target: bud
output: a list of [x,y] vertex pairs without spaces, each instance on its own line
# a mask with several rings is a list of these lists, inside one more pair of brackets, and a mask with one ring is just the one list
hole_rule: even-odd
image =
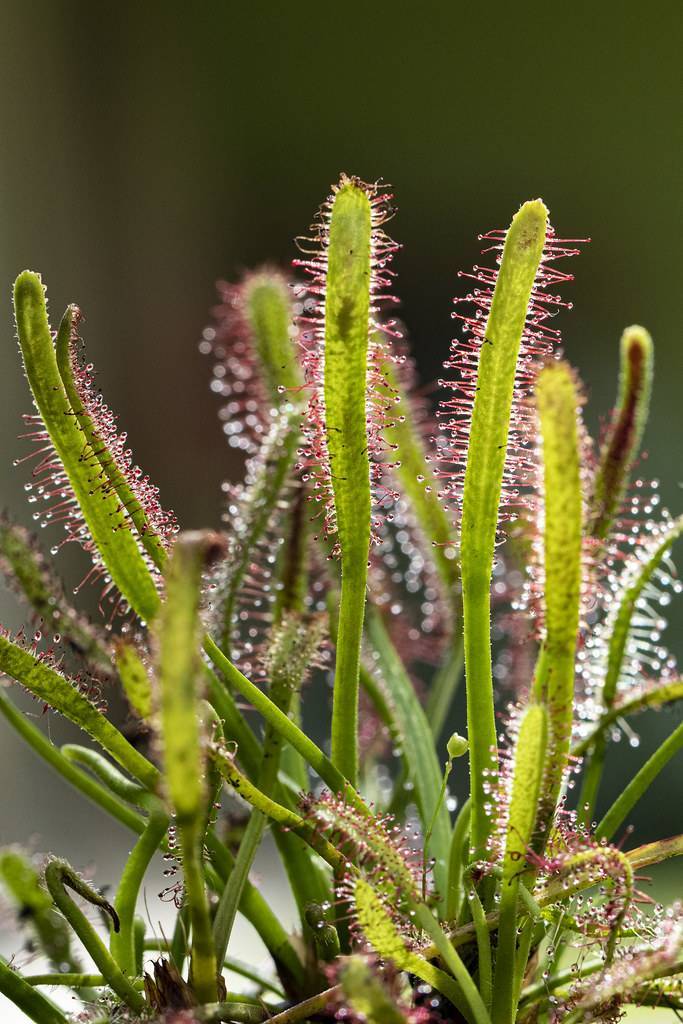
[[447,743],[447,750],[449,758],[452,759],[458,758],[462,756],[468,751],[469,743],[467,739],[456,732],[454,732],[450,737]]

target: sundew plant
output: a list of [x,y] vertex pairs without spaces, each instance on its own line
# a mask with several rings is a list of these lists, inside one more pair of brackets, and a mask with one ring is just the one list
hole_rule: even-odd
[[[225,485],[222,529],[185,533],[135,460],[83,350],[76,305],[51,329],[41,276],[23,271],[14,287],[17,338],[34,408],[26,417],[18,459],[33,516],[57,557],[64,544],[79,544],[90,558],[83,582],[95,585],[101,614],[91,622],[75,606],[34,535],[8,516],[0,521],[1,570],[28,610],[25,629],[0,634],[0,711],[40,760],[136,836],[121,878],[92,880],[54,853],[40,859],[13,846],[0,851],[0,885],[30,944],[0,966],[0,991],[37,1024],[348,1021],[372,1024],[547,1024],[619,1020],[631,1004],[683,1010],[683,909],[656,905],[647,893],[647,868],[683,852],[683,834],[636,846],[628,827],[632,810],[683,743],[683,723],[648,757],[609,807],[600,792],[608,745],[624,734],[633,741],[637,713],[683,699],[683,683],[663,642],[662,608],[679,589],[670,555],[683,523],[660,506],[657,485],[641,479],[639,462],[653,379],[653,342],[644,327],[626,326],[613,362],[620,365],[617,402],[595,442],[584,427],[582,385],[563,353],[556,321],[570,322],[567,294],[583,243],[557,238],[542,200],[524,202],[507,229],[482,234],[482,263],[460,277],[454,313],[458,333],[447,356],[436,409],[419,389],[404,329],[393,313],[395,243],[386,232],[393,200],[384,187],[342,175],[321,207],[290,275],[267,265],[220,289],[200,347],[213,361],[212,386],[227,443],[245,453],[244,481]],[[278,851],[299,920],[290,934],[269,902],[275,883],[253,881],[254,855],[268,836]],[[176,925],[163,935],[140,910],[145,876],[156,852],[164,854]],[[238,912],[252,924],[269,953],[269,963],[244,964],[232,938]],[[83,744],[53,745],[35,722],[58,713],[83,730]],[[107,716],[107,699],[121,691],[130,706],[123,733]],[[457,733],[447,735],[461,676],[468,712]],[[303,725],[329,719],[329,742],[317,744]],[[17,687],[36,698],[31,716],[14,704]],[[71,1014],[53,1000],[57,985],[72,990]],[[448,787],[469,780],[469,798],[457,806]]]

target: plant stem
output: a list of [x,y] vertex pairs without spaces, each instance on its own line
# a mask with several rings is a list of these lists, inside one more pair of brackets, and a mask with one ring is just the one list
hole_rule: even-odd
[[221,773],[240,796],[265,816],[280,825],[294,832],[307,842],[336,871],[343,869],[346,863],[344,856],[333,846],[324,837],[315,827],[299,815],[273,800],[254,786],[238,768],[231,757],[218,749],[214,754]]
[[[491,1019],[481,996],[463,962],[429,908],[424,903],[413,907],[417,922],[431,938],[438,953],[444,963],[452,973],[462,994],[462,999],[457,1001],[467,1019],[475,1024],[491,1024]],[[465,1008],[461,1007],[464,998]]]
[[119,798],[100,785],[89,775],[70,762],[18,708],[9,700],[4,689],[0,686],[0,712],[19,735],[24,739],[31,749],[80,792],[102,810],[134,832],[141,833],[145,826],[144,819]]
[[595,744],[602,733],[619,719],[650,708],[654,708],[683,699],[683,678],[662,685],[650,690],[615,707],[604,713],[597,723],[593,732],[573,746],[571,753],[573,757],[582,757]]
[[35,990],[27,980],[7,965],[3,957],[0,957],[0,992],[24,1013],[26,1017],[37,1024],[68,1024],[67,1018],[52,1001],[39,992]]
[[683,748],[683,723],[681,723],[648,760],[629,783],[600,822],[595,831],[596,838],[610,839],[631,810],[648,789],[657,776],[675,754]]
[[55,859],[49,862],[45,870],[45,881],[49,892],[58,908],[76,933],[111,988],[131,1009],[138,1013],[143,1011],[146,1005],[144,999],[122,972],[93,927],[66,891],[67,886],[90,902],[106,911],[112,919],[116,929],[118,921],[115,911],[104,899],[81,879],[65,861]]
[[229,684],[235,688],[301,755],[333,792],[339,793],[363,813],[368,814],[368,809],[355,789],[317,745],[300,729],[256,686],[245,677],[220,650],[214,641],[208,635],[204,641],[204,649],[216,667],[224,676]]
[[[63,778],[98,807],[134,833],[141,836],[146,826],[146,819],[72,763],[14,706],[0,686],[0,712],[31,748]],[[302,980],[302,966],[278,918],[255,888],[247,883],[239,908],[253,926],[278,965],[290,977]],[[223,880],[227,879],[233,863],[231,856],[211,830],[206,837],[206,844],[213,863],[224,867]],[[209,865],[204,865],[207,879],[218,892],[224,888]]]
[[434,877],[439,893],[446,895],[448,883],[448,856],[451,834],[450,816],[446,804],[439,801],[442,773],[435,747],[434,738],[413,685],[390,639],[379,611],[371,605],[368,610],[366,628],[368,638],[377,657],[378,666],[393,716],[398,726],[409,774],[415,785],[418,809],[425,834],[432,827],[431,843],[434,859]]
[[327,1006],[330,1001],[337,998],[341,993],[341,986],[335,986],[305,1000],[275,1015],[271,1015],[264,1009],[258,1010],[254,1007],[252,1013],[244,1008],[237,1009],[241,1004],[218,1004],[206,1007],[202,1010],[200,1019],[207,1024],[223,1021],[236,1021],[240,1024],[259,1024],[267,1020],[269,1024],[295,1024],[299,1021],[314,1017]]
[[450,922],[454,922],[458,918],[464,895],[463,878],[465,861],[467,857],[471,804],[468,799],[460,810],[453,829],[449,855],[449,866],[448,883],[445,919]]
[[110,939],[110,950],[123,973],[135,978],[137,974],[134,923],[137,898],[145,873],[153,856],[158,850],[168,827],[169,821],[165,808],[157,798],[148,797],[149,815],[145,829],[128,857],[120,881],[114,905],[120,922],[119,930],[112,929]]
[[159,772],[151,762],[136,750],[113,724],[109,722],[91,701],[81,693],[73,682],[40,660],[32,653],[5,638],[0,636],[0,670],[13,678],[40,700],[57,710],[89,735],[120,764],[150,790],[154,790],[160,779]]

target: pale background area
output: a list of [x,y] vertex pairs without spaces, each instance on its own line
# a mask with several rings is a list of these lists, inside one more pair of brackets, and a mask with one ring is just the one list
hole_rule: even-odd
[[[614,398],[617,340],[624,325],[638,320],[651,328],[658,349],[655,396],[646,443],[652,454],[645,472],[662,478],[665,501],[680,511],[682,400],[680,233],[682,217],[680,79],[683,8],[676,0],[655,5],[646,15],[635,1],[594,5],[468,5],[428,0],[424,3],[273,4],[209,0],[190,5],[174,0],[91,5],[81,0],[1,0],[0,82],[0,503],[30,523],[21,470],[12,469],[22,412],[30,407],[13,340],[9,283],[27,265],[44,273],[55,321],[68,301],[79,301],[86,315],[84,334],[111,405],[118,411],[139,460],[187,528],[218,523],[221,478],[238,476],[239,465],[222,440],[208,386],[209,367],[196,350],[216,280],[266,258],[286,263],[339,170],[393,182],[400,211],[391,230],[405,246],[397,261],[399,293],[425,381],[438,377],[452,331],[450,298],[463,287],[455,273],[477,262],[477,232],[506,224],[521,200],[543,194],[560,235],[594,238],[574,267],[578,280],[566,290],[576,309],[562,318],[567,352],[588,383],[588,421],[594,428]],[[115,883],[131,839],[41,766],[0,723],[0,842],[18,841],[68,857],[79,869],[95,865],[96,884]],[[681,757],[666,770],[634,816],[638,842],[683,831]],[[602,798],[607,801],[680,718],[676,712],[639,720],[642,746],[613,751],[614,775]],[[267,858],[258,867],[287,918],[291,910]],[[164,881],[157,873],[146,885],[153,921],[166,910],[154,898]],[[0,621],[14,628],[20,622],[14,602],[0,593]],[[233,953],[248,956],[252,933],[240,922]],[[51,728],[61,742],[73,733],[52,717]],[[669,636],[680,650],[680,606]],[[667,888],[681,891],[681,871],[671,870]],[[308,725],[319,731],[322,713],[311,710]],[[3,932],[2,950],[11,952],[14,940]],[[79,568],[62,557],[73,581]],[[452,724],[463,722],[460,705]]]

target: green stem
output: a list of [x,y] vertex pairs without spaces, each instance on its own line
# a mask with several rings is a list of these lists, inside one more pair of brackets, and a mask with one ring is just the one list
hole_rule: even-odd
[[457,1001],[460,1009],[464,999],[465,1007],[461,1010],[472,1024],[491,1024],[491,1020],[482,996],[477,989],[467,969],[430,909],[424,903],[413,907],[417,923],[429,936],[444,963],[451,972],[462,994],[462,998]]
[[[284,714],[289,715],[293,694],[298,692],[322,637],[320,631],[311,624],[306,624],[300,614],[284,609],[282,616],[271,632],[268,656],[271,700]],[[219,902],[213,927],[217,959],[220,963],[225,957],[239,903],[248,875],[267,823],[267,817],[258,810],[253,810],[239,848],[231,875]],[[271,797],[276,788],[283,741],[280,733],[267,724],[263,744],[263,757],[258,776],[258,788],[265,797]],[[284,851],[287,856],[292,850],[288,844]]]
[[619,719],[650,708],[656,708],[683,699],[683,678],[658,686],[627,701],[617,706],[613,706],[601,717],[592,733],[574,745],[571,752],[573,757],[582,757],[597,741],[600,736],[615,722]]
[[515,975],[518,968],[526,965],[526,959],[518,948],[518,898],[521,879],[526,875],[525,858],[531,845],[539,808],[539,799],[546,770],[546,753],[548,745],[548,712],[543,704],[530,704],[526,710],[522,719],[516,744],[500,899],[500,910],[492,1019],[495,1024],[513,1024],[516,1013],[516,998]]
[[153,856],[158,850],[170,822],[161,801],[151,796],[147,801],[149,808],[149,815],[145,829],[128,857],[120,881],[114,905],[120,924],[119,929],[112,929],[110,937],[110,950],[123,973],[133,977],[137,976],[135,930],[135,913],[138,894],[146,871]]
[[202,862],[206,825],[207,790],[205,774],[206,762],[200,686],[203,677],[200,656],[201,626],[199,608],[203,573],[224,554],[224,542],[219,535],[208,532],[183,533],[176,542],[166,572],[166,598],[157,621],[157,667],[160,695],[165,787],[176,818],[184,874],[185,891],[192,927],[191,983],[198,999],[202,1003],[215,1001],[217,997],[217,969],[210,916]]
[[[14,706],[0,686],[0,712],[37,755],[47,763],[66,781],[103,811],[139,836],[145,831],[146,819],[72,763]],[[301,981],[303,976],[301,964],[280,921],[255,887],[248,883],[243,894],[240,909],[259,935],[276,962],[290,977]],[[233,862],[231,856],[211,830],[206,837],[206,844],[213,864],[221,867],[223,881],[228,878]],[[222,891],[223,887],[215,873],[205,866],[208,880],[216,891]]]
[[347,865],[343,854],[328,842],[314,826],[299,815],[273,800],[252,784],[238,768],[230,755],[220,750],[214,750],[214,756],[222,774],[239,795],[263,815],[300,836],[306,842],[336,871],[342,870]]
[[[285,985],[301,986],[304,980],[304,970],[300,959],[291,942],[288,934],[280,920],[257,888],[247,881],[244,887],[240,910],[252,925],[263,941],[271,956]],[[205,838],[206,848],[222,883],[211,887],[219,894],[223,891],[234,865],[234,857],[220,841],[213,831],[209,830]]]
[[218,1004],[206,1007],[202,1010],[200,1019],[207,1024],[223,1021],[235,1021],[239,1024],[259,1024],[267,1020],[269,1024],[295,1024],[299,1021],[313,1018],[329,1004],[332,1000],[337,998],[341,991],[341,986],[335,986],[305,1000],[275,1015],[270,1015],[267,1010],[253,1007],[251,1012],[246,1009],[246,1004]]
[[301,755],[333,792],[339,793],[363,813],[368,814],[368,809],[355,789],[317,745],[300,729],[256,686],[245,677],[220,650],[214,641],[208,635],[204,641],[204,649],[215,666],[223,675],[228,683],[236,689]]
[[368,610],[366,628],[367,636],[377,657],[377,663],[392,714],[398,726],[409,774],[414,784],[420,818],[425,832],[432,826],[432,851],[434,858],[434,877],[437,888],[443,896],[447,891],[448,854],[451,836],[450,816],[446,804],[439,801],[442,773],[435,747],[434,737],[412,683],[390,639],[379,611],[371,605]]
[[359,676],[360,670],[360,642],[365,614],[366,580],[364,572],[348,572],[342,576],[339,618],[337,652],[335,667],[335,684],[333,705],[332,760],[335,765],[349,780],[353,785],[357,785],[358,767],[357,736]]
[[248,773],[253,775],[257,773],[262,757],[261,744],[237,707],[233,696],[225,682],[216,675],[207,664],[203,664],[203,671],[205,676],[208,696],[213,707],[222,723],[222,729],[226,740],[237,743],[239,751],[239,758]]
[[520,1000],[520,1011],[526,1010],[536,1003],[545,999],[551,994],[563,986],[572,984],[579,980],[590,976],[603,970],[605,965],[602,957],[583,964],[577,971],[573,966],[539,982],[535,982],[522,990]]
[[211,1002],[215,997],[217,972],[212,930],[203,870],[201,837],[193,824],[186,824],[178,827],[182,858],[186,900],[189,908],[192,936],[192,948],[190,980],[199,1000],[203,1002]]
[[45,881],[49,892],[58,908],[67,920],[113,991],[135,1012],[140,1013],[145,1009],[145,1000],[121,971],[95,930],[83,913],[66,891],[67,885],[89,902],[103,909],[112,919],[115,930],[118,926],[118,919],[115,911],[108,902],[81,879],[65,861],[54,859],[49,862],[45,869]]
[[78,764],[90,769],[106,786],[109,790],[122,799],[137,806],[141,806],[144,796],[149,796],[148,791],[123,775],[108,761],[99,752],[74,744],[64,744],[61,748],[61,752],[69,762]]
[[491,942],[484,909],[476,888],[472,885],[465,891],[468,901],[476,936],[478,957],[479,989],[488,1012],[491,1013],[493,989]]
[[[603,718],[612,713],[624,662],[634,614],[641,595],[683,530],[683,516],[679,516],[663,533],[656,535],[649,547],[647,558],[643,561],[642,555],[637,558],[633,567],[627,570],[626,582],[611,623],[607,661],[601,697],[606,714]],[[581,817],[584,822],[590,821],[594,813],[603,771],[608,739],[600,728],[586,768],[579,804]]]
[[18,973],[8,966],[4,958],[0,957],[0,992],[24,1013],[26,1017],[37,1024],[68,1024],[67,1018],[52,1001],[36,990]]
[[144,829],[144,819],[118,798],[69,761],[17,707],[10,701],[2,687],[0,687],[0,712],[31,749],[68,782],[97,806],[129,829],[139,833]]
[[456,921],[459,915],[464,895],[463,877],[464,867],[468,852],[468,844],[470,821],[471,804],[468,799],[463,805],[457,817],[453,830],[449,854],[449,865],[447,897],[445,919],[450,922]]
[[675,754],[683,748],[683,723],[681,723],[641,768],[617,799],[599,823],[595,832],[596,838],[604,838],[610,840],[614,833],[638,801],[648,789],[657,776]]
[[24,975],[24,979],[30,986],[59,986],[68,987],[78,990],[86,988],[97,988],[106,987],[110,984],[102,974],[88,974],[76,972],[61,973]]

